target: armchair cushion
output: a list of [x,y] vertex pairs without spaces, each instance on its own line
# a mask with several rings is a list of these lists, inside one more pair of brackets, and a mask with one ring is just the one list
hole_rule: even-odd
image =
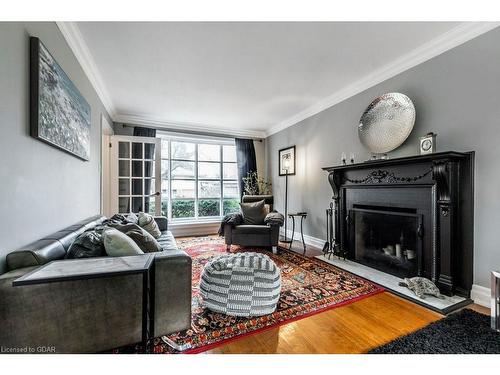
[[237,226],[233,229],[233,233],[237,235],[241,234],[254,235],[269,235],[270,231],[270,227],[269,227],[265,225],[248,225],[244,224],[242,225]]
[[247,225],[260,225],[264,224],[264,220],[266,216],[265,201],[261,200],[256,202],[248,203],[240,203],[240,206],[243,217],[243,223]]

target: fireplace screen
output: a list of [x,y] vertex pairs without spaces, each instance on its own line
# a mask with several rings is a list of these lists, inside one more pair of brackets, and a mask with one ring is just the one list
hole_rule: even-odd
[[354,259],[358,262],[401,278],[419,276],[419,263],[418,259],[421,245],[420,237],[421,215],[383,210],[361,209],[351,209],[351,214],[353,234],[351,238],[354,243]]

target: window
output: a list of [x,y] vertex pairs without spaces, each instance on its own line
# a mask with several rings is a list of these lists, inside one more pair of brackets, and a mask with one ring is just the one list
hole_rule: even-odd
[[174,221],[187,220],[200,220],[214,218],[219,218],[226,214],[239,210],[239,192],[237,178],[236,152],[234,142],[209,139],[195,139],[174,137],[160,134],[161,142],[161,176],[162,202],[161,207],[162,215],[166,216]]

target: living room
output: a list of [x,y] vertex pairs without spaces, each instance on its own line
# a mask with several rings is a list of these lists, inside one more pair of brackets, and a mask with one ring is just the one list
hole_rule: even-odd
[[[8,354],[108,354],[103,358],[127,358],[136,353],[138,364],[155,354],[171,363],[174,354],[214,354],[214,366],[235,361],[219,354],[361,354],[363,358],[397,358],[380,354],[500,354],[500,255],[496,243],[496,225],[500,222],[497,173],[500,64],[500,29],[495,7],[457,7],[457,14],[394,14],[390,17],[354,17],[357,7],[345,9],[346,18],[324,19],[320,11],[268,16],[257,4],[246,17],[241,10],[172,8],[178,17],[159,19],[148,9],[117,17],[107,5],[99,18],[88,14],[98,5],[92,3],[81,16],[82,4],[53,17],[23,15],[23,7],[0,21],[0,60],[2,184],[0,237],[0,346],[3,357],[18,363],[23,357]],[[317,360],[295,355],[286,366],[309,366]],[[318,363],[329,364],[338,357],[329,355]],[[259,356],[259,367],[273,361]],[[252,357],[237,356],[250,366]],[[61,356],[83,362],[86,357]],[[456,362],[470,365],[465,355]]]

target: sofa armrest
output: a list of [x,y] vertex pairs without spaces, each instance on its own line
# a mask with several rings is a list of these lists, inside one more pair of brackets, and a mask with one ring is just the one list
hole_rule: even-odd
[[38,267],[25,267],[8,272],[0,276],[0,321],[2,325],[0,332],[0,344],[5,347],[53,347],[56,353],[88,353],[104,351],[141,341],[142,315],[142,275],[125,275],[103,278],[53,282],[44,284],[16,286],[12,286],[13,281]]
[[169,250],[156,253],[154,266],[155,268],[155,313],[154,336],[157,337],[190,328],[191,324],[192,282],[191,257],[181,250]]
[[168,230],[168,218],[164,216],[155,216],[154,218],[157,224],[158,224],[159,230],[163,232]]

